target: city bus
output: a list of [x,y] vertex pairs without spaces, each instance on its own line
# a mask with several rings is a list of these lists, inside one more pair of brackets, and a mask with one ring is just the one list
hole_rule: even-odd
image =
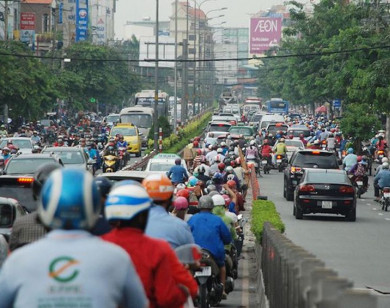
[[[155,94],[155,90],[142,90],[142,91],[135,94],[135,106],[155,108],[154,107],[155,100],[154,98]],[[161,116],[168,117],[169,113],[169,97],[167,93],[165,92],[159,91],[158,94],[158,104],[157,109],[159,118]]]
[[154,109],[150,107],[135,106],[129,107],[121,109],[119,116],[120,116],[120,123],[125,123],[135,125],[139,130],[142,134],[142,146],[145,147],[147,146],[147,140],[149,132],[153,124]]
[[288,114],[289,110],[289,102],[280,98],[270,98],[272,99],[266,102],[267,110],[268,113],[275,113],[284,114]]

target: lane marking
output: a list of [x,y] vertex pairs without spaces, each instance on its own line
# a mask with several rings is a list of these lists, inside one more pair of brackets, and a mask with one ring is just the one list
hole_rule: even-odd
[[390,221],[390,218],[385,218],[385,220]]
[[[247,258],[243,260],[243,271],[242,290],[242,307],[249,307],[249,269],[248,262],[249,264],[248,258]],[[246,254],[246,257],[248,257],[248,254]]]
[[377,208],[373,208],[372,210],[377,211]]
[[381,213],[378,213],[378,215],[383,216],[385,214]]

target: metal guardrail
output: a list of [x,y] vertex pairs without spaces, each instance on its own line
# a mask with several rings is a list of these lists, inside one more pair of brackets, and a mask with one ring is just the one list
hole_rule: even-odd
[[[154,150],[153,151],[143,157],[142,157],[141,161],[135,163],[131,165],[125,167],[120,170],[122,170],[126,171],[135,170],[144,170],[146,167],[148,163],[148,161],[156,155],[158,154],[158,152]],[[210,107],[200,114],[197,115],[187,122],[187,124],[191,123],[193,121],[197,120],[201,117],[208,112],[212,111],[213,109],[214,108]],[[177,154],[181,155],[182,151],[181,151]]]
[[371,291],[362,289],[353,289],[353,283],[346,279],[340,278],[336,272],[331,269],[325,267],[324,262],[320,260],[302,248],[293,243],[283,235],[269,223],[265,223],[263,231],[261,265],[264,279],[265,293],[269,301],[270,307],[274,308],[369,308],[378,308],[378,298]]

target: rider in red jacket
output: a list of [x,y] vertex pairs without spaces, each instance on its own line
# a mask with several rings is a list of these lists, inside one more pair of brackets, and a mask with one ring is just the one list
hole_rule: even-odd
[[127,183],[116,187],[111,191],[106,202],[106,217],[114,227],[112,231],[102,236],[104,240],[117,244],[127,251],[139,275],[150,303],[150,307],[181,307],[187,300],[190,295],[194,297],[197,293],[197,283],[176,257],[175,253],[167,242],[149,237],[144,234],[147,222],[148,213],[151,206],[151,200],[144,188],[133,183]]

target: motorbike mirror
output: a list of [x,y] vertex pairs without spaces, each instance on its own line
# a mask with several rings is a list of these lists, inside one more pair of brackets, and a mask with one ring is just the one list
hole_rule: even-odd
[[87,165],[93,165],[97,162],[94,160],[90,159],[89,161],[88,159]]
[[179,247],[175,249],[175,252],[177,256],[181,263],[186,264],[194,264],[197,262],[199,262],[202,257],[201,247],[195,244],[187,244]]
[[238,216],[237,214],[237,219],[240,220],[244,217],[242,216],[244,215],[240,214]]

